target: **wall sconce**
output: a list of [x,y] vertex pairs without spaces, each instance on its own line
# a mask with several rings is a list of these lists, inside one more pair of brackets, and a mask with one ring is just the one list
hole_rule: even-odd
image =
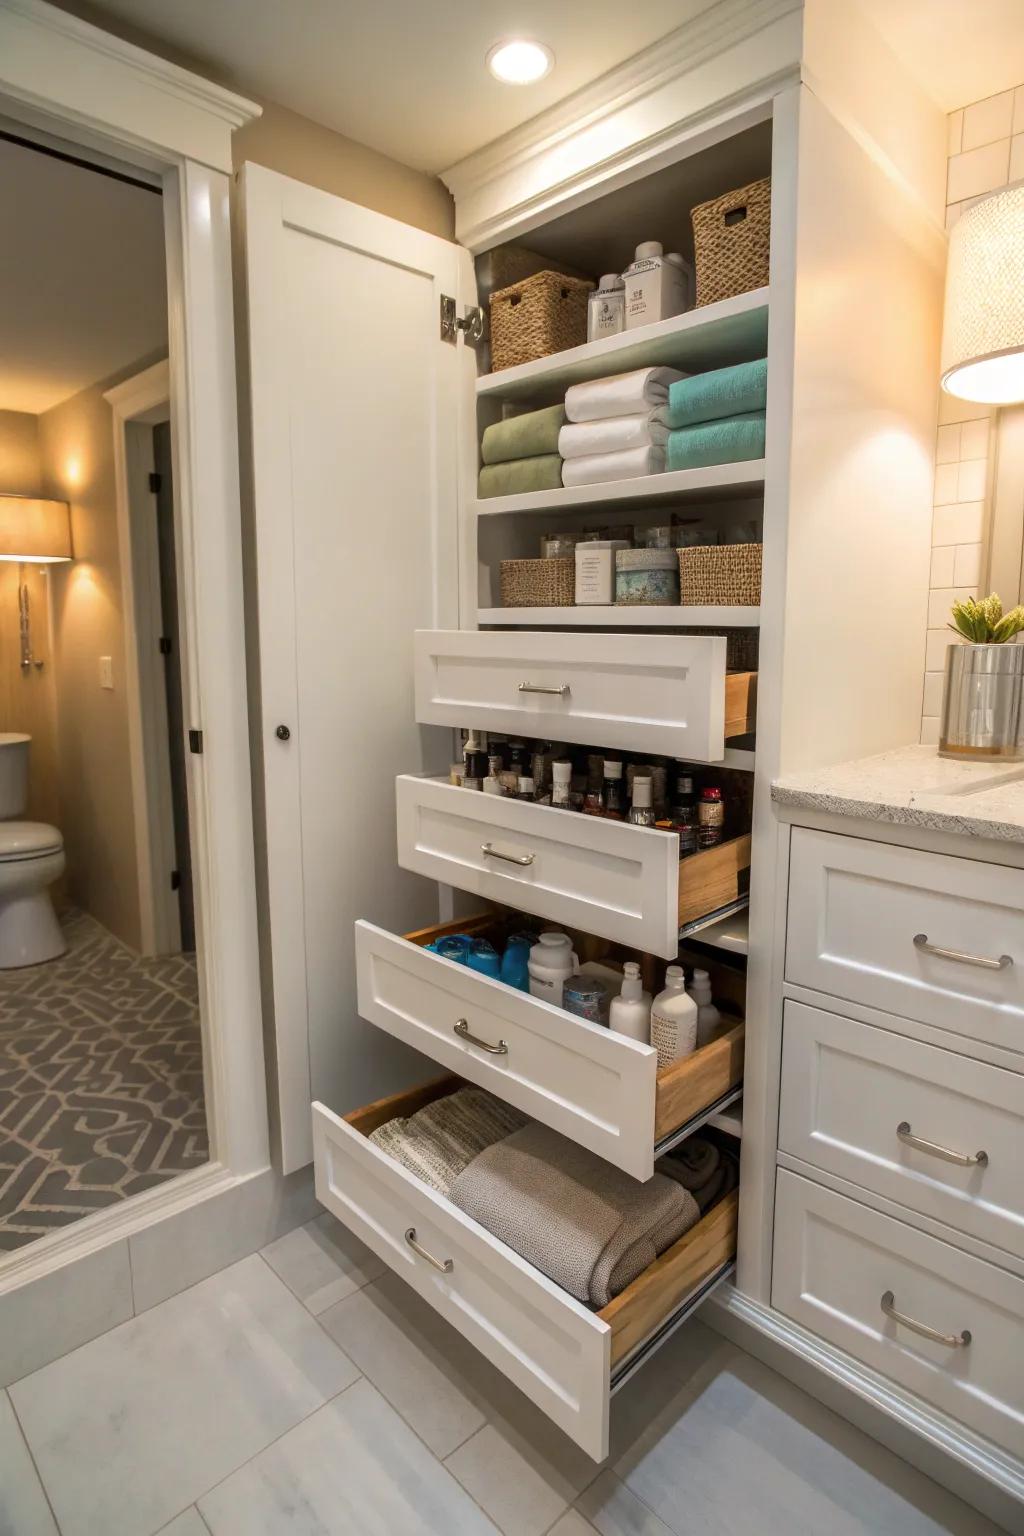
[[951,230],[947,271],[942,354],[942,388],[960,398],[998,406],[1024,401],[1024,183],[985,199],[964,212]]
[[31,643],[29,592],[24,577],[24,564],[45,565],[70,561],[73,557],[71,534],[70,506],[67,502],[16,495],[0,495],[0,561],[20,563],[18,597],[22,671],[27,672],[32,665],[43,666],[42,661],[34,661]]

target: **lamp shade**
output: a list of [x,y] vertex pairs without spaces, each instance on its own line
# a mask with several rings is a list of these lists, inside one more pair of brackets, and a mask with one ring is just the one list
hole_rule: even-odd
[[942,386],[947,392],[960,398],[996,405],[1024,401],[1024,183],[988,198],[965,211],[951,230],[947,270],[942,355]]
[[71,535],[70,508],[68,502],[15,495],[0,495],[0,560],[42,564],[68,561],[73,558]]

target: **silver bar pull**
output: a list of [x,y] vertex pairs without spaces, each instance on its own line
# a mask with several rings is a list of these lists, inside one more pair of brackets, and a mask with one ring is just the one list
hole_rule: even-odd
[[471,1033],[466,1019],[460,1018],[454,1026],[454,1033],[462,1039],[493,1055],[508,1055],[508,1044],[501,1038],[496,1045],[492,1045],[481,1038]]
[[887,1290],[880,1299],[881,1308],[884,1314],[895,1322],[932,1341],[953,1348],[968,1346],[971,1342],[972,1336],[969,1330],[964,1330],[959,1334],[945,1334],[897,1310],[893,1291]]
[[535,859],[535,854],[531,853],[526,855],[515,855],[504,853],[496,849],[489,842],[481,845],[481,851],[484,856],[501,860],[522,867],[527,867],[533,864]]
[[1001,970],[1013,965],[1012,957],[1005,955],[995,958],[974,955],[946,948],[930,943],[926,934],[916,934],[913,940],[914,945],[918,950],[936,957],[991,970]]
[[987,1152],[982,1149],[973,1155],[958,1152],[914,1135],[909,1122],[903,1121],[896,1127],[896,1134],[899,1140],[905,1144],[959,1166],[986,1166],[989,1160]]
[[416,1237],[416,1229],[411,1227],[405,1231],[405,1240],[417,1255],[425,1260],[441,1273],[451,1273],[454,1267],[452,1259],[439,1260],[419,1244]]
[[550,686],[533,684],[528,682],[520,682],[518,686],[520,692],[559,696],[564,697],[570,694],[571,690],[569,684],[563,684]]

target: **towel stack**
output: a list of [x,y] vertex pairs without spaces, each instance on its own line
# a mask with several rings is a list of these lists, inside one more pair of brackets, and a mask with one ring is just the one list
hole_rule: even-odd
[[764,454],[767,365],[766,358],[681,379],[671,384],[665,418],[670,429],[666,449],[666,467],[672,471],[762,458]]
[[678,1183],[691,1194],[702,1214],[737,1186],[739,1179],[738,1160],[729,1152],[721,1150],[712,1142],[694,1134],[655,1165],[659,1172]]
[[479,475],[478,494],[482,498],[556,489],[561,485],[562,462],[559,450],[559,433],[566,419],[563,404],[556,405],[510,417],[485,428],[481,443],[482,468]]
[[661,472],[665,467],[665,446],[668,435],[665,413],[671,388],[686,378],[680,371],[665,367],[650,367],[573,386],[566,392],[565,411],[568,422],[558,434],[558,448],[563,460],[562,483],[568,487],[629,479]]

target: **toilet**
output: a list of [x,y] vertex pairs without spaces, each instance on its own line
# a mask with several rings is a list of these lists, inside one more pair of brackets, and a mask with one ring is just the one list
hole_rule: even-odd
[[39,964],[65,954],[67,946],[48,890],[64,871],[66,862],[61,831],[47,824],[23,820],[28,798],[30,735],[0,732],[0,971]]

